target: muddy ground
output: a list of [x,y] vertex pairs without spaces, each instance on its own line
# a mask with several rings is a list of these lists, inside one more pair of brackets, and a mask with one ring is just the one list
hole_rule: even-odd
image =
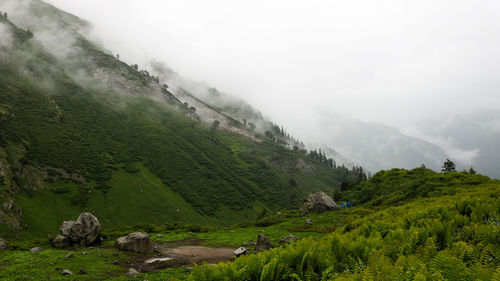
[[197,245],[197,241],[191,241],[190,246],[183,243],[162,243],[154,245],[156,254],[148,256],[140,256],[124,265],[127,267],[132,267],[141,272],[156,272],[162,269],[167,268],[186,267],[190,268],[196,264],[201,264],[205,262],[210,264],[214,264],[219,262],[233,260],[234,258],[234,249],[221,247],[214,248]]

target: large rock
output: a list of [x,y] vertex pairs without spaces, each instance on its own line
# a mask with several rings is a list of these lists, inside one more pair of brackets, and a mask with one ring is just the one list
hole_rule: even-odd
[[61,235],[57,235],[54,239],[52,239],[51,243],[53,247],[58,248],[64,248],[68,246],[69,246],[69,239],[65,236]]
[[3,239],[0,239],[0,250],[6,249],[8,246],[7,242]]
[[258,252],[268,250],[272,248],[274,248],[273,247],[268,237],[261,234],[258,235],[255,251]]
[[80,214],[76,221],[64,221],[60,228],[61,234],[55,237],[51,242],[54,247],[62,248],[67,246],[71,244],[76,244],[82,246],[87,246],[95,244],[100,242],[100,235],[102,231],[102,228],[98,220],[95,216],[90,213],[85,212]]
[[71,230],[75,222],[76,221],[64,221],[60,228],[60,232],[61,232],[63,236],[68,237],[70,237],[72,232]]
[[133,232],[123,237],[119,237],[115,242],[115,247],[120,250],[125,251],[129,251],[141,253],[150,253],[152,250],[152,245],[149,236],[145,233],[137,232]]
[[102,228],[98,220],[95,216],[90,213],[85,212],[81,214],[71,228],[71,236],[69,237],[72,241],[77,243],[79,242],[81,246],[86,246],[94,244],[99,241],[100,235],[102,231]]
[[332,210],[338,206],[333,200],[333,199],[323,192],[317,192],[319,193],[310,194],[303,202],[303,204],[300,210],[303,214],[309,212],[313,210],[318,211],[323,211]]

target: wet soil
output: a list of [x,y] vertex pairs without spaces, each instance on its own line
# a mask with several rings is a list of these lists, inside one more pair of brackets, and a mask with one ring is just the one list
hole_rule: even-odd
[[205,262],[212,264],[224,261],[234,260],[234,248],[214,248],[196,245],[204,242],[201,240],[190,240],[191,244],[186,245],[186,241],[179,241],[155,244],[156,255],[144,256],[136,256],[136,258],[123,265],[127,267],[132,267],[141,272],[155,272],[167,268],[172,268],[183,267],[190,268],[196,264],[201,264]]

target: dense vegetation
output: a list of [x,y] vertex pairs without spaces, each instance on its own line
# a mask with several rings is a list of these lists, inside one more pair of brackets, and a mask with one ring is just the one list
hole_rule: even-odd
[[418,168],[411,170],[397,169],[393,169],[389,171],[381,171],[375,174],[369,181],[365,181],[357,186],[350,189],[346,189],[342,192],[337,192],[336,196],[340,200],[348,200],[360,203],[366,203],[365,206],[397,206],[419,197],[423,198],[444,195],[452,195],[456,193],[456,188],[465,185],[477,185],[489,182],[489,178],[485,176],[477,174],[461,173],[436,173],[431,170],[424,168]]
[[[0,80],[0,109],[2,121],[0,125],[0,159],[6,171],[0,182],[2,197],[13,200],[15,207],[0,211],[4,222],[24,214],[24,225],[32,236],[57,231],[56,224],[75,216],[82,210],[92,210],[97,216],[106,218],[108,226],[121,226],[136,223],[140,220],[157,223],[182,219],[189,222],[221,225],[253,218],[267,209],[274,210],[296,208],[307,193],[322,190],[329,192],[338,189],[349,173],[340,173],[307,158],[303,153],[289,149],[267,138],[261,142],[233,133],[213,129],[193,119],[178,100],[159,84],[158,78],[129,66],[104,52],[80,35],[76,33],[71,56],[59,58],[46,51],[29,33],[18,28],[7,19],[3,19],[15,35],[14,47],[1,49]],[[36,223],[36,217],[52,222],[48,224]],[[138,173],[146,179],[129,177]],[[113,212],[109,210],[127,210],[122,212]],[[183,215],[179,218],[179,205]]]
[[[360,206],[323,213],[311,213],[303,217],[297,212],[283,212],[262,218],[252,224],[248,223],[237,227],[214,231],[184,224],[153,225],[149,224],[138,225],[133,229],[147,231],[156,243],[200,243],[207,246],[223,246],[236,248],[251,240],[255,241],[257,234],[265,233],[278,248],[256,254],[239,257],[235,261],[211,265],[196,266],[192,272],[183,268],[168,268],[158,272],[141,273],[140,278],[151,280],[234,280],[499,280],[500,238],[498,216],[500,212],[500,182],[483,178],[482,184],[474,183],[476,175],[455,172],[440,174],[428,171],[427,175],[442,178],[440,188],[446,192],[401,201],[399,205],[385,204],[368,208],[372,201]],[[121,252],[115,257],[116,251],[108,247],[116,237],[132,230],[106,232],[105,236],[109,238],[102,247],[94,249],[48,249],[37,255],[25,250],[36,245],[47,247],[47,240],[17,242],[10,239],[11,248],[0,257],[0,263],[5,266],[0,273],[0,277],[27,276],[40,279],[67,280],[74,278],[62,276],[50,268],[57,266],[70,269],[74,272],[83,267],[88,271],[88,275],[78,275],[79,280],[109,279],[114,280],[129,280],[123,275],[129,267],[111,264],[115,258],[126,264],[127,260],[141,258],[133,254]],[[397,181],[402,185],[419,177],[419,169],[411,171],[395,170],[381,172],[377,181],[381,190]],[[279,247],[279,239],[288,234],[293,234],[303,238],[297,242]],[[75,259],[63,259],[68,252],[75,253]],[[313,225],[304,224],[304,219],[312,219]],[[414,186],[417,190],[425,186]],[[161,237],[154,234],[161,233]]]
[[[374,187],[376,192],[396,195],[398,190],[386,191],[397,184],[404,188],[408,182],[417,193],[425,195],[417,200],[408,199],[399,201],[401,206],[393,206],[392,196],[387,197],[388,201],[378,211],[364,208],[354,208],[348,211],[343,226],[320,240],[304,239],[293,245],[239,258],[234,262],[210,266],[206,265],[195,268],[188,280],[500,280],[500,229],[499,225],[500,203],[500,182],[470,174],[453,172],[444,174],[437,174],[428,170],[417,169],[410,171],[396,170],[380,172],[365,184]],[[429,189],[424,180],[419,184],[412,183],[421,177],[423,172],[427,178],[439,179],[440,184]]]
[[[297,242],[259,253],[240,257],[232,262],[196,266],[192,272],[183,267],[140,274],[149,280],[181,279],[198,280],[500,280],[500,182],[473,172],[456,172],[449,162],[441,174],[424,168],[409,170],[396,169],[379,172],[368,180],[362,168],[338,166],[321,151],[306,152],[283,128],[273,126],[260,141],[198,123],[194,110],[176,100],[158,78],[135,66],[130,67],[76,33],[71,57],[58,57],[43,48],[31,31],[18,28],[2,14],[0,23],[9,29],[14,39],[12,46],[0,46],[0,233],[10,246],[0,254],[0,278],[73,280],[75,276],[61,276],[61,267],[77,272],[83,266],[87,273],[78,275],[78,280],[128,280],[124,275],[133,260],[138,262],[147,256],[119,251],[111,247],[115,238],[135,230],[148,232],[156,243],[187,243],[194,241],[201,245],[235,247],[244,245],[264,232],[276,247],[283,236],[293,234],[302,238]],[[51,249],[45,236],[55,234],[63,220],[73,219],[82,211],[92,211],[104,226],[104,244],[93,248]],[[296,209],[305,195],[318,190],[326,191],[338,201],[357,202],[355,207],[320,213],[301,214],[283,209]],[[46,248],[38,254],[26,250],[34,246]],[[297,144],[292,150],[286,147],[290,139]],[[52,10],[52,16],[63,20],[59,12]],[[224,111],[231,112],[235,108],[226,106]],[[313,225],[305,223],[304,219],[312,219]],[[72,252],[75,258],[63,258]],[[236,223],[233,228],[221,228]]]

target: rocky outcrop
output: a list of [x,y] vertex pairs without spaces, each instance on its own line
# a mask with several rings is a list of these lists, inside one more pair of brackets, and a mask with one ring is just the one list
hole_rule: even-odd
[[323,192],[317,192],[319,193],[310,194],[303,202],[303,204],[300,210],[303,214],[307,213],[314,210],[315,211],[320,211],[320,212],[334,209],[339,206],[333,201],[333,199]]
[[0,250],[2,250],[8,248],[8,244],[7,243],[4,239],[0,239]]
[[271,249],[273,247],[269,238],[268,237],[261,234],[258,235],[256,246],[254,251],[259,252]]
[[290,243],[298,240],[299,238],[296,236],[291,234],[289,235],[288,235],[284,237],[280,240],[280,243],[286,244],[284,243]]
[[52,246],[58,248],[63,248],[74,244],[82,246],[88,246],[96,244],[100,242],[100,235],[102,231],[102,227],[96,217],[90,213],[85,212],[80,214],[76,221],[64,221],[60,229],[61,234],[58,235],[53,239],[51,241]]
[[140,253],[150,253],[152,250],[152,246],[150,238],[146,233],[137,232],[133,232],[123,237],[119,237],[115,242],[115,247],[120,250],[125,251],[130,251]]
[[71,234],[69,238],[74,242],[78,243],[79,242],[81,246],[86,246],[91,245],[96,243],[100,237],[101,231],[102,233],[102,228],[97,218],[89,213],[81,213],[76,222],[72,225],[71,230]]

